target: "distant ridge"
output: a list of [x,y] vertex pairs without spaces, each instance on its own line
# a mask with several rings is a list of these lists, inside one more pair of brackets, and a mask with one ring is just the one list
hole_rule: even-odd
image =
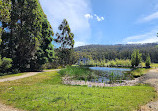
[[153,63],[154,62],[158,62],[158,43],[146,43],[142,44],[124,44],[108,45],[98,45],[94,44],[90,45],[81,46],[74,48],[75,52],[78,52],[82,57],[82,55],[92,57],[94,59],[107,59],[109,60],[117,58],[122,59],[129,59],[131,58],[131,54],[134,49],[139,49],[142,54],[142,57],[145,62],[146,58],[146,55],[149,53],[151,57]]
[[131,46],[144,45],[158,45],[158,42],[153,42],[155,43],[142,43],[128,44],[117,44],[111,45],[113,44],[109,45],[104,44],[106,45],[100,44],[92,44],[86,45],[75,47],[75,49],[79,47],[92,46]]

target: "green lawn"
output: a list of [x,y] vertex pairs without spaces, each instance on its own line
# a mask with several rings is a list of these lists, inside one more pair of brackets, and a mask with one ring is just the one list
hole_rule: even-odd
[[146,85],[136,86],[113,87],[109,87],[101,88],[97,87],[77,86],[62,85],[61,83],[61,79],[60,75],[56,72],[55,71],[53,72],[47,72],[41,73],[35,76],[18,80],[10,82],[8,82],[0,83],[0,98],[3,102],[14,106],[21,109],[28,110],[46,111],[67,110],[72,110],[85,111],[90,110],[94,111],[98,110],[111,111],[130,111],[136,109],[138,109],[140,105],[146,104],[147,102],[152,100],[156,97],[156,93],[153,88]]

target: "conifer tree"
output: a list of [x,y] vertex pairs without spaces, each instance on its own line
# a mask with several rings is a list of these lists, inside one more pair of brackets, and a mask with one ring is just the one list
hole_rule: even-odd
[[149,53],[146,58],[146,63],[145,61],[146,67],[150,67],[151,61]]
[[132,67],[136,66],[137,67],[140,63],[142,59],[141,60],[141,55],[143,55],[139,53],[139,50],[134,50],[131,56],[131,63]]

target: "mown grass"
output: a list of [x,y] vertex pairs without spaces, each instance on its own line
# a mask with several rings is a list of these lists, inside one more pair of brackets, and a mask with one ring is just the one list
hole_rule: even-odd
[[18,80],[10,82],[6,82],[0,83],[0,99],[5,103],[10,104],[18,108],[26,110],[43,111],[72,110],[83,111],[92,110],[117,111],[130,111],[136,109],[138,109],[140,105],[146,104],[147,102],[152,100],[156,97],[156,93],[152,87],[145,85],[135,86],[113,87],[108,87],[102,88],[98,87],[76,86],[62,85],[61,82],[61,77],[58,73],[54,71],[55,72],[47,72],[41,73],[35,76]]

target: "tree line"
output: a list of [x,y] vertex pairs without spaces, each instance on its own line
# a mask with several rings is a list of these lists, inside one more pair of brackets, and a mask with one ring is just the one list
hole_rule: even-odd
[[138,49],[137,49],[133,50],[133,51],[131,55],[131,59],[119,59],[117,58],[110,60],[105,59],[101,60],[95,60],[87,58],[79,59],[79,62],[78,60],[77,65],[82,65],[80,66],[84,65],[89,66],[94,66],[109,67],[133,67],[131,68],[143,67],[150,68],[151,62],[150,56],[149,53],[146,57],[146,60],[144,61],[142,61],[142,53],[140,53]]
[[156,63],[158,63],[158,43],[150,43],[146,44],[132,44],[120,45],[122,44],[116,45],[90,45],[77,47],[73,50],[75,50],[75,57],[77,61],[79,57],[80,58],[86,57],[92,60],[102,61],[103,60],[115,60],[115,58],[122,59],[131,59],[131,56],[133,52],[135,49],[139,49],[139,51],[142,55],[141,54],[142,60],[142,61],[146,62],[146,57],[149,53],[151,60],[151,62]]

